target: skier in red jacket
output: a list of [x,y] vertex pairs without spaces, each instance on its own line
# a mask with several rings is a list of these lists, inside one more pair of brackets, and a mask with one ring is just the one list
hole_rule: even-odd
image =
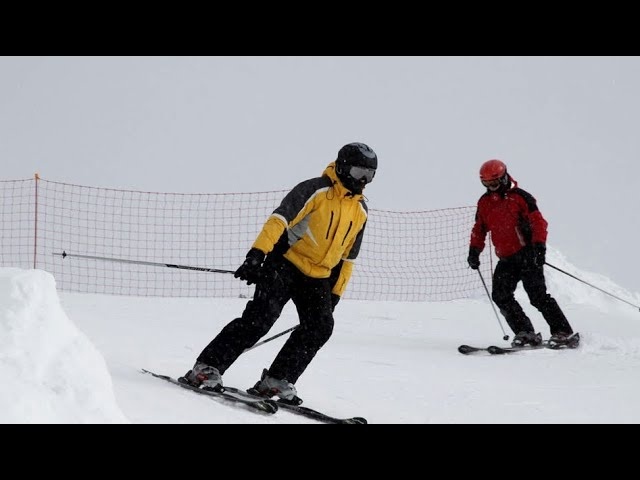
[[[533,325],[514,295],[518,282],[521,281],[532,305],[538,309],[550,327],[549,346],[558,346],[566,343],[573,333],[573,329],[556,301],[547,291],[543,269],[545,261],[547,233],[547,222],[542,215],[533,196],[519,187],[517,183],[507,172],[507,167],[502,161],[494,159],[484,163],[480,170],[480,180],[487,190],[478,201],[475,222],[471,232],[468,265],[476,271],[480,265],[479,255],[484,250],[486,234],[491,231],[491,238],[498,260],[493,277],[492,297],[515,335],[511,346],[540,345],[543,341],[540,333],[536,334]],[[571,338],[574,347],[579,339],[577,334]]]

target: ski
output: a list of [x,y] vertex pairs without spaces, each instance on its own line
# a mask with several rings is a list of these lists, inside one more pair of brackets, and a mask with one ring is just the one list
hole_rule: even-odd
[[[366,424],[368,423],[366,419],[362,417],[339,418],[331,416],[310,408],[297,405],[291,404],[283,400],[268,400],[276,403],[279,408],[287,410],[293,413],[302,415],[309,418],[325,423],[334,424]],[[225,387],[225,391],[229,391],[248,398],[254,399],[264,399],[263,397],[259,397],[245,391],[232,387]]]
[[530,345],[519,347],[501,347],[493,345],[485,347],[479,347],[467,345],[460,345],[457,352],[467,355],[478,353],[488,353],[492,355],[501,355],[532,350],[547,349],[551,349],[555,350],[567,348],[574,349],[579,346],[580,336],[577,332],[568,337],[564,343],[551,343],[547,340],[542,343],[542,344],[534,346]]
[[278,405],[275,401],[268,399],[253,397],[246,395],[240,395],[234,392],[236,389],[224,387],[223,391],[219,391],[205,390],[192,385],[183,380],[173,378],[169,376],[155,373],[145,369],[141,369],[142,372],[150,375],[191,391],[232,403],[241,404],[263,413],[272,414],[278,411]]
[[532,346],[516,347],[501,347],[493,345],[485,347],[478,347],[467,345],[460,345],[458,348],[458,352],[467,355],[486,353],[493,355],[505,354],[518,352],[530,350],[535,350],[539,349],[546,348],[545,345]]
[[543,349],[547,347],[543,344],[539,345],[532,346],[532,345],[517,347],[501,347],[493,345],[487,347],[487,350],[490,354],[495,355],[506,354],[525,351]]

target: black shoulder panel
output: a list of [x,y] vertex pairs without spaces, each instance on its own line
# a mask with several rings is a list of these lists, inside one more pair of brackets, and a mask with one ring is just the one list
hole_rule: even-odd
[[295,186],[283,199],[280,205],[272,213],[280,215],[286,219],[287,223],[291,222],[303,208],[307,201],[320,190],[332,186],[332,182],[330,178],[326,176],[322,176],[306,180]]
[[526,191],[519,188],[515,188],[510,192],[520,195],[524,199],[526,203],[530,213],[534,212],[538,210],[536,199],[532,195]]

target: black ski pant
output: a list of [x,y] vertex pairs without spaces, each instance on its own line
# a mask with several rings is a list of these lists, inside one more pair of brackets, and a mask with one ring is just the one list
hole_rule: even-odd
[[529,298],[530,302],[542,315],[549,326],[551,335],[562,332],[569,334],[573,333],[571,326],[555,299],[548,294],[542,265],[538,267],[533,266],[527,257],[525,251],[498,261],[493,277],[492,298],[505,318],[509,326],[515,334],[522,332],[535,332],[534,328],[530,320],[520,305],[516,300],[514,295],[518,282],[522,281],[523,287]]
[[317,279],[306,276],[287,260],[281,257],[274,260],[269,259],[263,268],[264,278],[256,287],[253,299],[248,302],[241,317],[235,319],[225,326],[222,330],[199,355],[198,360],[216,368],[222,374],[234,363],[244,350],[251,347],[266,335],[279,317],[286,303],[290,300],[294,301],[298,314],[300,324],[291,334],[275,358],[269,369],[269,375],[278,379],[285,379],[291,383],[295,383],[321,348],[331,336],[334,323],[332,311],[331,292],[332,287],[329,279]]

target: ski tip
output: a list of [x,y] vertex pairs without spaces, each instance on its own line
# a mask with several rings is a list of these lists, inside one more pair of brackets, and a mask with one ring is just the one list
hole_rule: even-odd
[[368,424],[368,422],[365,418],[361,417],[351,417],[353,418],[343,419],[335,422],[333,423],[348,424]]
[[368,424],[368,422],[365,418],[361,417],[356,417],[352,418],[350,423],[355,424]]
[[458,352],[465,355],[471,354],[484,351],[487,350],[483,347],[476,347],[468,345],[460,345],[458,348]]

